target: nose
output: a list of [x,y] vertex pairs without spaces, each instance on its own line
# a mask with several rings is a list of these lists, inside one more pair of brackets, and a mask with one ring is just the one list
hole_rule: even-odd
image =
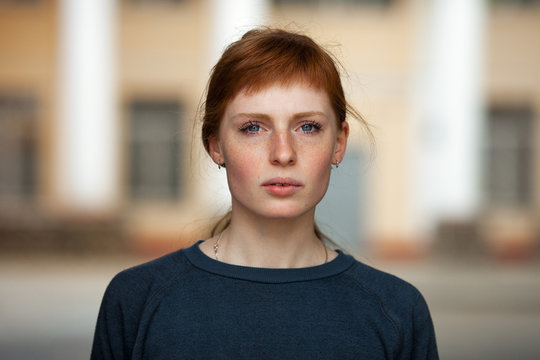
[[272,164],[284,166],[292,165],[296,163],[296,152],[295,148],[294,139],[288,131],[280,131],[273,134],[271,138],[271,143],[270,160]]

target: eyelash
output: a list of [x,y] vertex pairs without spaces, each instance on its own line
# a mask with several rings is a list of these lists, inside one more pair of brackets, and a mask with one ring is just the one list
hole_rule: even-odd
[[246,134],[255,134],[256,132],[251,131],[248,129],[252,126],[258,126],[260,127],[259,123],[255,121],[249,121],[241,126],[239,129],[242,132]]
[[312,134],[316,133],[320,131],[322,127],[322,125],[314,121],[304,121],[300,126],[301,129],[304,125],[309,125],[313,126],[313,127],[312,131],[302,131],[306,134]]
[[[310,131],[303,131],[304,134],[313,134],[318,132],[322,129],[322,125],[314,121],[306,121],[301,124],[299,128],[302,129],[303,126],[308,125],[310,125],[314,128]],[[259,131],[249,131],[250,127],[254,126],[258,126],[260,127],[259,123],[255,121],[249,121],[241,126],[239,129],[242,132],[246,134],[255,134]]]

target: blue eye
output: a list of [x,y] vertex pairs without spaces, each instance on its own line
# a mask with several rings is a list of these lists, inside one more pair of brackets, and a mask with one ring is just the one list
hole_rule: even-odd
[[262,130],[260,125],[256,123],[252,122],[249,122],[245,124],[238,130],[246,134],[255,134],[261,131]]
[[301,125],[300,128],[301,131],[307,134],[313,134],[317,132],[321,129],[321,125],[317,123],[313,122],[306,122]]

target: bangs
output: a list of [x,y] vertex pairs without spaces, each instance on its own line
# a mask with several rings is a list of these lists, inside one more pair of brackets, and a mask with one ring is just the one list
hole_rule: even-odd
[[308,37],[296,34],[285,34],[277,32],[262,39],[257,35],[259,31],[255,30],[243,35],[241,47],[236,47],[234,43],[226,50],[222,59],[228,59],[220,64],[226,71],[215,68],[213,72],[221,74],[218,84],[227,84],[220,86],[222,93],[221,100],[229,101],[240,92],[255,93],[275,84],[285,87],[297,84],[304,84],[327,92],[330,96],[337,88],[342,93],[339,73],[335,66],[335,62],[329,54],[324,51]]
[[284,72],[277,72],[274,74],[269,74],[266,76],[252,77],[252,78],[246,77],[246,81],[239,82],[234,90],[235,95],[241,92],[248,94],[254,94],[276,85],[284,88],[288,88],[297,85],[302,85],[319,90],[325,90],[328,88],[327,84],[320,80],[321,78],[308,73],[303,73],[296,71],[291,71],[290,73]]
[[317,54],[309,54],[309,49],[298,49],[307,51],[302,51],[297,54],[285,53],[269,54],[269,59],[263,63],[256,63],[250,64],[246,61],[245,66],[239,66],[237,76],[238,82],[233,90],[235,94],[241,91],[245,91],[249,93],[257,92],[272,85],[279,85],[285,87],[289,87],[298,84],[307,85],[322,90],[328,90],[331,86],[329,79],[338,74],[328,74],[333,71],[333,67],[323,66],[326,64],[319,59],[313,59]]

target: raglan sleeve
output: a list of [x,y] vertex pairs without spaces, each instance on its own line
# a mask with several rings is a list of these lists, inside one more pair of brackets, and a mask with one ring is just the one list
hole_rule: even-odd
[[411,360],[437,360],[439,359],[435,333],[433,323],[428,306],[422,294],[418,292],[413,310],[412,327],[413,325],[412,334]]
[[115,276],[109,284],[103,296],[97,319],[91,353],[90,360],[124,360],[131,359],[133,349],[136,339],[145,297],[145,293],[128,272],[124,271]]

